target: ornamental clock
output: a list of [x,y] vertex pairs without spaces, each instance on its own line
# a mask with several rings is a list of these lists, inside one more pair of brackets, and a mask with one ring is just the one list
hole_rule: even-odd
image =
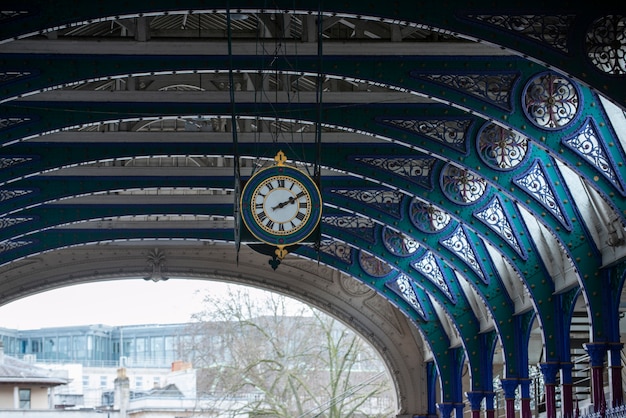
[[273,166],[260,170],[249,179],[242,190],[240,207],[243,221],[245,225],[255,238],[265,243],[276,247],[276,255],[280,260],[287,254],[285,247],[299,243],[309,237],[317,227],[321,218],[322,204],[320,191],[313,179],[306,173],[294,167],[285,165],[286,157],[280,150],[274,158],[276,162]]

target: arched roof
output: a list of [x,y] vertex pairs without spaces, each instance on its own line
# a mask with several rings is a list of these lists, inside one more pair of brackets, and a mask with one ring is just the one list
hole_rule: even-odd
[[[490,390],[495,352],[501,350],[507,378],[526,377],[528,362],[564,360],[570,343],[567,334],[578,296],[583,296],[592,330],[589,341],[614,342],[621,289],[620,265],[625,252],[624,128],[625,116],[624,16],[605,6],[563,5],[553,8],[528,0],[523,7],[498,9],[490,2],[448,2],[448,9],[431,2],[417,8],[411,2],[320,5],[315,2],[213,2],[209,8],[202,1],[177,1],[87,3],[26,1],[0,14],[0,272],[0,304],[40,290],[79,281],[138,274],[138,260],[156,271],[166,259],[169,274],[191,277],[214,274],[210,265],[201,267],[200,256],[219,249],[230,257],[217,276],[277,287],[324,307],[333,295],[341,301],[338,316],[359,319],[363,333],[398,345],[388,359],[400,373],[413,349],[421,359],[433,359],[443,382],[456,381],[464,361],[469,365],[472,390]],[[324,204],[319,238],[299,245],[274,272],[251,235],[235,227],[238,185],[274,157],[282,149],[291,163],[318,176]],[[340,281],[349,276],[392,305],[421,336],[409,343],[394,332],[371,328],[388,316],[356,310],[360,303]],[[323,267],[329,288],[298,284],[293,291],[283,271],[302,258]],[[421,379],[400,378],[401,412],[424,413],[425,403]],[[263,269],[254,280],[239,271],[246,255]],[[442,384],[441,401],[455,401],[462,394],[460,386]],[[533,335],[542,342],[539,355],[529,348]],[[114,258],[125,252],[134,254],[119,264]],[[326,266],[346,274],[332,278]]]

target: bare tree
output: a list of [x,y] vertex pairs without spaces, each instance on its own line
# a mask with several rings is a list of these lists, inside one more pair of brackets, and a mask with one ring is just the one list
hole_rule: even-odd
[[194,315],[194,321],[181,354],[201,371],[198,386],[199,395],[215,401],[214,409],[224,410],[220,416],[243,417],[321,417],[334,418],[357,417],[386,417],[395,415],[395,403],[391,383],[382,361],[368,344],[354,332],[333,318],[311,307],[273,293],[261,298],[252,296],[246,288],[230,288],[226,296],[204,295],[205,310]]

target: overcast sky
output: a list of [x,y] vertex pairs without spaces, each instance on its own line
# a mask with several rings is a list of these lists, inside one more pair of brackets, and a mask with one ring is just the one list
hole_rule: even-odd
[[89,284],[76,285],[49,291],[16,301],[0,307],[0,327],[24,330],[60,326],[99,324],[113,325],[183,323],[189,321],[192,314],[201,310],[201,302],[208,289],[212,292],[220,292],[227,288],[225,283],[198,280],[172,279],[162,282],[153,282],[140,279],[119,280]]

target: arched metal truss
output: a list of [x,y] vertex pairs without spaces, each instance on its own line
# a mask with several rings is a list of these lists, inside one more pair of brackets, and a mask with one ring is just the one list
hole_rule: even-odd
[[[70,2],[23,1],[0,15],[0,304],[51,287],[96,277],[111,261],[99,263],[90,274],[66,265],[63,275],[46,277],[40,267],[84,244],[81,264],[120,241],[165,245],[172,251],[234,241],[234,168],[241,158],[244,179],[281,149],[306,171],[319,161],[324,205],[320,241],[302,244],[292,254],[341,271],[374,291],[398,309],[421,335],[426,353],[420,382],[439,376],[440,390],[399,378],[399,414],[429,415],[435,395],[443,415],[462,406],[465,391],[472,407],[493,392],[494,364],[502,364],[502,382],[514,382],[527,398],[529,364],[569,364],[572,320],[582,310],[590,323],[589,346],[619,346],[619,316],[624,256],[626,252],[624,161],[626,90],[625,15],[604,6],[546,6],[538,1],[500,10],[490,2],[449,2],[449,8],[430,3],[417,7],[412,2],[319,4],[312,2],[212,2],[210,8],[198,1],[109,2],[95,6]],[[184,276],[198,275],[181,264],[173,272]],[[421,347],[397,349],[396,360]],[[121,267],[104,275],[118,277],[131,272]],[[321,126],[321,155],[316,145],[316,125]],[[317,90],[318,75],[322,82],[322,102]],[[254,248],[254,242],[244,234],[241,240]],[[231,132],[237,127],[236,151]],[[466,363],[470,378],[461,377]]]

